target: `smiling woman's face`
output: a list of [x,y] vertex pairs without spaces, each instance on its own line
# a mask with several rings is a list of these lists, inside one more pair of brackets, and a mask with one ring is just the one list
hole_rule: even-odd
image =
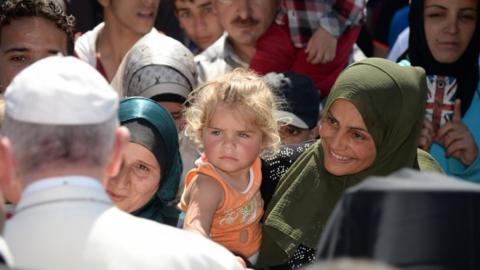
[[452,63],[458,60],[465,51],[469,44],[475,30],[477,18],[477,9],[478,7],[477,0],[425,0],[424,15],[424,24],[426,37],[428,46],[435,60],[441,63]]
[[160,179],[161,171],[158,162],[153,154],[146,148],[138,144],[129,142],[124,153],[122,166],[120,171],[117,176],[110,178],[107,184],[107,191],[115,205],[122,210],[129,212],[137,210],[147,204],[154,195],[157,190],[160,183]]
[[372,137],[368,132],[361,115],[354,105],[347,100],[339,99],[331,105],[326,117],[322,120],[319,132],[324,153],[324,165],[327,171],[332,174],[338,176],[351,175],[362,171],[371,166],[376,157],[376,148],[375,143]]

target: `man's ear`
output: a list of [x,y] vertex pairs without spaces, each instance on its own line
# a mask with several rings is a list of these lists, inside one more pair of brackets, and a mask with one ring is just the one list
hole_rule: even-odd
[[130,138],[129,132],[127,128],[120,126],[122,127],[118,127],[115,133],[115,140],[112,149],[110,160],[107,165],[107,169],[106,173],[108,178],[116,176],[119,172],[123,157],[123,152],[126,146],[129,141],[129,136]]
[[4,137],[0,137],[0,188],[6,199],[12,203],[16,203],[19,199],[21,191],[21,186],[15,181],[18,181],[14,179],[15,165],[12,148],[9,139]]
[[0,188],[1,186],[4,191],[3,186],[8,186],[13,179],[13,159],[11,145],[8,139],[4,137],[0,137]]

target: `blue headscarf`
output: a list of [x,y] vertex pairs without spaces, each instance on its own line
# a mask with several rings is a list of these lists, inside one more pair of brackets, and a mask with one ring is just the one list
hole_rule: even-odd
[[132,97],[124,99],[120,102],[119,117],[121,124],[129,128],[131,135],[131,142],[137,143],[150,150],[157,160],[161,169],[161,177],[159,187],[155,194],[148,203],[132,213],[133,215],[157,221],[163,223],[176,226],[180,212],[174,207],[167,204],[175,198],[178,189],[182,168],[182,164],[180,155],[177,130],[173,119],[168,111],[155,102],[149,99],[141,97]]

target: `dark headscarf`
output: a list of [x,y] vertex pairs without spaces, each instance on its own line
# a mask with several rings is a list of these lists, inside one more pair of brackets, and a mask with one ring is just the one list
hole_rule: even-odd
[[175,124],[169,112],[155,102],[149,99],[140,97],[134,97],[121,100],[119,111],[119,117],[121,124],[129,128],[131,136],[131,142],[139,144],[151,151],[159,163],[161,170],[161,177],[159,187],[155,194],[146,205],[135,211],[131,214],[141,217],[172,225],[176,225],[178,219],[179,211],[174,208],[167,205],[169,201],[173,200],[177,192],[181,174],[182,166],[179,150],[178,137]]
[[477,5],[477,18],[475,30],[471,40],[465,51],[455,63],[440,63],[435,60],[428,46],[426,38],[424,23],[424,0],[412,0],[410,5],[409,22],[410,30],[409,41],[409,45],[408,49],[401,58],[406,58],[410,61],[412,65],[423,67],[428,75],[438,75],[455,77],[458,83],[456,97],[460,99],[462,104],[461,111],[463,116],[471,104],[473,96],[478,84],[479,76],[479,69],[478,60],[480,48],[480,7]]
[[300,244],[315,248],[328,218],[335,204],[345,189],[362,181],[369,175],[386,175],[403,167],[418,168],[417,157],[417,142],[422,126],[424,106],[426,99],[426,89],[425,73],[421,68],[403,67],[384,59],[372,58],[351,65],[339,76],[328,97],[324,112],[328,112],[331,105],[338,99],[344,99],[352,102],[362,116],[368,131],[374,140],[376,148],[376,158],[370,167],[356,174],[343,176],[334,176],[325,169],[323,151],[320,141],[303,153],[283,177],[266,211],[264,218],[263,237],[258,262],[259,266],[277,265],[286,262],[293,254]]

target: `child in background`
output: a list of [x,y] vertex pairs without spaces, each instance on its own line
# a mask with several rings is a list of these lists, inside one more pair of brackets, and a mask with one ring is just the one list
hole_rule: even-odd
[[196,162],[196,167],[186,175],[185,188],[179,207],[186,212],[184,229],[197,232],[224,246],[234,253],[254,264],[260,246],[262,235],[260,220],[263,214],[263,202],[259,189],[261,182],[261,162],[259,157],[265,150],[275,150],[280,141],[277,124],[274,114],[276,103],[274,95],[263,80],[253,73],[242,69],[238,69],[205,84],[191,93],[190,100],[191,105],[186,112],[186,132],[204,152]]
[[289,71],[285,73],[269,73],[262,77],[273,91],[285,101],[286,105],[280,108],[275,112],[275,116],[279,124],[279,133],[282,144],[301,144],[307,141],[313,140],[318,137],[318,130],[317,123],[319,118],[321,99],[319,94],[312,80],[306,76]]
[[275,21],[263,36],[257,42],[255,55],[250,64],[250,68],[262,74],[270,72],[286,72],[290,70],[310,77],[314,82],[322,97],[327,96],[335,80],[348,63],[351,52],[360,31],[360,25],[363,21],[366,0],[280,0],[280,9]]

